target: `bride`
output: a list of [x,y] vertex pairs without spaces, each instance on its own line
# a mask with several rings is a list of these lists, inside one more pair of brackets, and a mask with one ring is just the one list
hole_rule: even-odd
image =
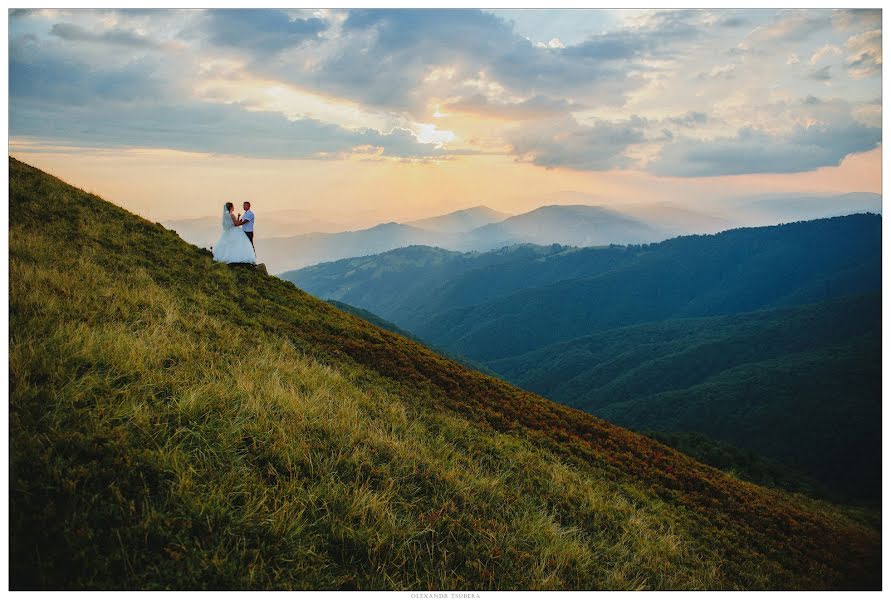
[[222,225],[223,231],[215,246],[212,248],[214,260],[226,263],[239,263],[256,264],[256,256],[252,244],[246,235],[239,227],[246,222],[242,220],[234,214],[234,204],[228,201],[224,206]]

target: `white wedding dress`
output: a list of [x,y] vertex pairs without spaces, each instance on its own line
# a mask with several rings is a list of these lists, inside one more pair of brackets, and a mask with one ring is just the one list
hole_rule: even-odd
[[256,264],[256,256],[252,244],[244,232],[233,224],[231,216],[224,205],[222,224],[222,234],[212,249],[214,260],[226,263],[239,263]]

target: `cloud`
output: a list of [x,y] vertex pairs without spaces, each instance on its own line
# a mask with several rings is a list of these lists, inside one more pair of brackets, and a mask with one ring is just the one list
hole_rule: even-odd
[[[34,137],[61,143],[94,147],[145,147],[271,158],[311,158],[348,154],[356,147],[373,146],[382,148],[385,156],[412,158],[444,156],[449,153],[435,143],[423,143],[413,132],[403,129],[380,131],[370,128],[350,129],[308,118],[290,120],[279,112],[250,110],[251,106],[198,101],[176,89],[182,83],[175,72],[165,71],[169,64],[148,58],[129,62],[119,67],[99,67],[56,53],[35,43],[28,36],[16,36],[11,43],[9,74],[10,80],[10,135]],[[438,131],[425,131],[435,142]]]
[[722,65],[717,65],[707,72],[700,72],[695,76],[699,79],[722,79],[727,80],[736,78],[736,73],[737,65],[733,64],[724,64]]
[[328,27],[324,20],[315,17],[307,18],[293,18],[284,11],[271,9],[219,9],[207,11],[207,19],[204,25],[210,40],[216,45],[241,48],[260,53],[273,53],[299,46],[306,41],[314,38]]
[[557,37],[550,39],[547,43],[541,42],[536,42],[535,46],[538,48],[565,48],[565,44]]
[[708,117],[705,113],[696,111],[691,111],[678,117],[669,117],[664,120],[670,124],[686,128],[692,128],[705,123],[708,121]]
[[645,37],[627,32],[613,32],[592,36],[587,40],[576,45],[562,48],[561,55],[568,58],[596,59],[603,60],[624,60],[641,56],[647,50],[653,46]]
[[881,28],[882,22],[882,13],[881,9],[838,9],[833,12],[833,24],[839,28],[845,30],[853,28],[859,28],[872,29]]
[[723,27],[731,28],[742,27],[750,22],[746,19],[742,18],[738,16],[734,16],[724,19],[718,23]]
[[78,62],[71,58],[43,52],[35,57],[32,52],[24,51],[22,46],[35,46],[29,38],[15,40],[10,52],[9,71],[10,110],[23,103],[40,103],[45,106],[53,105],[62,108],[66,106],[97,106],[103,102],[144,102],[160,101],[168,95],[168,85],[156,75],[154,66],[147,60],[133,61],[122,67],[94,66]]
[[768,24],[757,27],[748,37],[754,40],[767,41],[803,41],[819,31],[831,27],[832,21],[832,15],[829,11],[821,10],[797,9],[782,12],[783,17]]
[[854,35],[847,39],[845,46],[850,53],[846,63],[849,74],[857,80],[874,74],[881,74],[882,58],[882,37],[881,28]]
[[536,95],[519,102],[511,103],[492,101],[482,94],[477,94],[446,103],[441,109],[446,112],[461,112],[474,114],[491,118],[511,120],[522,120],[546,118],[561,114],[565,114],[572,110],[578,110],[581,106],[562,98],[554,98],[542,95]]
[[[421,93],[424,87],[451,87],[454,83],[477,77],[488,60],[516,41],[515,36],[508,25],[495,16],[475,10],[352,10],[343,24],[339,52],[325,60],[313,74],[320,79],[322,85],[348,97],[357,97],[372,104],[416,111],[425,109],[426,97]],[[453,75],[449,82],[424,83],[428,73],[437,67],[452,69]]]
[[214,105],[190,103],[168,105],[160,104],[145,109],[128,104],[106,105],[100,113],[87,106],[72,106],[68,107],[18,104],[10,111],[10,131],[17,137],[35,137],[54,142],[90,147],[157,148],[194,152],[267,158],[313,159],[347,155],[355,148],[378,147],[385,156],[405,158],[438,157],[449,153],[431,144],[422,144],[412,132],[400,128],[386,133],[368,129],[354,131],[310,119],[289,120],[277,113],[247,111],[236,105]]
[[823,67],[812,72],[808,74],[808,78],[818,81],[830,81],[832,78],[830,71],[830,67],[831,66],[827,65]]
[[147,48],[155,46],[155,42],[144,35],[134,31],[120,28],[110,28],[99,31],[90,31],[74,23],[55,23],[50,30],[51,34],[67,41],[81,41],[123,46],[135,48]]
[[[512,25],[495,15],[477,10],[387,10],[351,10],[335,35],[312,46],[318,56],[307,69],[303,57],[257,66],[263,71],[299,85],[312,85],[325,92],[383,108],[410,112],[417,118],[428,110],[431,98],[455,98],[455,88],[481,79],[493,85],[488,101],[515,104],[531,97],[562,95],[582,104],[589,100],[616,106],[623,104],[627,96],[647,83],[639,75],[652,69],[644,62],[652,56],[671,56],[670,44],[692,39],[704,30],[693,13],[664,12],[652,15],[637,29],[600,33],[576,45],[539,47],[512,29]],[[449,79],[428,77],[439,70],[452,73]]]
[[749,127],[741,128],[735,136],[704,140],[685,138],[676,140],[663,146],[660,158],[649,165],[649,170],[658,175],[693,177],[731,175],[758,173],[788,173],[809,171],[826,166],[838,166],[847,155],[872,150],[881,142],[881,127],[869,127],[852,119],[844,123],[813,125],[809,127],[798,125],[790,132],[783,134],[764,131]]
[[811,65],[815,65],[825,58],[835,56],[842,54],[841,49],[832,44],[826,44],[814,52],[809,61]]
[[[815,34],[832,27],[832,12],[824,10],[795,9],[779,11],[772,18],[760,19],[762,23],[753,28],[743,39],[732,48],[724,52],[731,56],[740,56],[753,55],[765,57],[774,56],[781,52],[785,53],[792,46],[800,46]],[[793,53],[787,60],[787,64],[797,64],[798,56]]]
[[539,122],[532,126],[516,130],[509,138],[513,151],[520,160],[548,168],[562,167],[580,170],[600,171],[631,166],[632,160],[625,154],[630,145],[643,142],[645,138],[643,130],[646,122],[638,117],[633,117],[627,120],[614,122],[598,121],[590,126],[581,125],[571,118]]

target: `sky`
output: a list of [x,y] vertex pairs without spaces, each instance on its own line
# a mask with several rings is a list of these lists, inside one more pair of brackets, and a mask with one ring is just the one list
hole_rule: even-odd
[[778,193],[881,192],[881,11],[813,9],[561,10],[274,9],[252,10],[72,10],[14,9],[9,11],[9,153],[153,220],[215,215],[221,202],[251,200],[257,210],[299,209],[351,226],[414,219],[483,204],[517,214],[544,204],[577,202],[580,196],[602,205],[669,201],[720,212],[722,198]]

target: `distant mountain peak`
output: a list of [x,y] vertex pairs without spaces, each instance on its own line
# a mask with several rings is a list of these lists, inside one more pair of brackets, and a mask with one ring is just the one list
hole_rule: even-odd
[[445,214],[418,220],[406,222],[406,225],[442,233],[459,233],[466,232],[481,226],[502,221],[512,215],[506,213],[502,213],[484,205],[479,205],[473,207],[462,209]]

